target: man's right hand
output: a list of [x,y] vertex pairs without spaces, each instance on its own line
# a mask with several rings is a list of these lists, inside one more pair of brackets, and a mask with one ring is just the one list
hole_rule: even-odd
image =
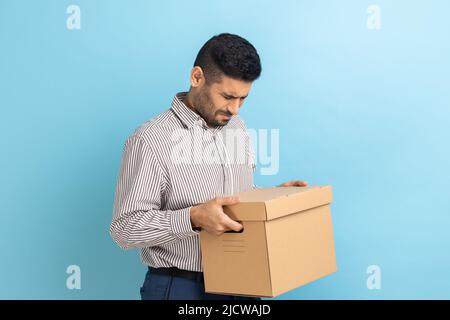
[[199,227],[212,234],[218,236],[222,234],[226,231],[239,231],[244,227],[239,223],[231,219],[228,215],[224,213],[223,208],[224,205],[231,205],[239,203],[239,197],[217,197],[205,203],[192,207],[190,211],[191,221],[195,227]]

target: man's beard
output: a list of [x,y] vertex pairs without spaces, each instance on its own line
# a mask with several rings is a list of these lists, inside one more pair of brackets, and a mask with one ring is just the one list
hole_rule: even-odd
[[[204,88],[198,95],[193,103],[195,108],[197,112],[206,122],[211,127],[223,126],[227,123],[222,123],[214,119],[216,115],[215,112],[215,108],[209,95],[209,92]],[[230,115],[226,111],[225,114]]]

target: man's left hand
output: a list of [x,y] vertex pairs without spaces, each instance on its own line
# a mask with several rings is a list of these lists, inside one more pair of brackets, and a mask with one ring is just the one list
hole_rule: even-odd
[[296,180],[292,180],[285,182],[277,186],[280,187],[288,187],[295,186],[302,187],[307,186],[307,182],[306,181]]

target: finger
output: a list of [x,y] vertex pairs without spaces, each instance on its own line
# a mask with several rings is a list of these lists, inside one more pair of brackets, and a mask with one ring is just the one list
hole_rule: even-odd
[[231,205],[239,203],[239,197],[231,196],[233,197],[222,197],[216,198],[217,205],[218,204],[222,206],[227,205]]
[[232,230],[237,232],[242,230],[243,228],[242,224],[241,224],[238,222],[233,220],[227,216],[227,218],[225,218],[225,227],[226,225],[227,229]]
[[307,186],[307,182],[298,180],[291,180],[293,181],[289,181],[285,183],[285,186]]

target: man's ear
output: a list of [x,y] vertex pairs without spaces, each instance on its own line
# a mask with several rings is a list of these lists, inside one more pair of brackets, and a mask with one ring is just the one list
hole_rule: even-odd
[[201,67],[197,66],[195,66],[191,71],[190,80],[191,86],[195,88],[203,86],[205,82],[205,79],[203,71]]

